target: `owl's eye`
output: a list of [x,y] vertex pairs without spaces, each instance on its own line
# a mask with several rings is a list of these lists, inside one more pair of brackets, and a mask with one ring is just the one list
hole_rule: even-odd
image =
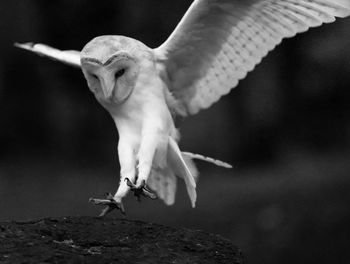
[[117,79],[122,76],[125,72],[125,69],[122,69],[118,71],[115,73],[115,78]]
[[95,74],[91,74],[91,75],[94,79],[98,80],[98,76]]

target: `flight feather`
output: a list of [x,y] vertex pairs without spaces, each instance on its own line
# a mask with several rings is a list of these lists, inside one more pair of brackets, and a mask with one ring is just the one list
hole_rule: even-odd
[[195,0],[176,28],[167,40],[159,47],[155,49],[160,64],[164,65],[171,92],[182,103],[188,114],[195,114],[202,109],[207,108],[232,89],[261,61],[263,57],[285,38],[291,37],[312,27],[319,26],[323,23],[329,23],[334,21],[336,17],[345,17],[350,15],[350,0]]

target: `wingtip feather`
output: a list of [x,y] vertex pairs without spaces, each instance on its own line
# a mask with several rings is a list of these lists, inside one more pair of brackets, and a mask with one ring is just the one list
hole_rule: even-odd
[[196,159],[211,163],[215,165],[229,169],[233,168],[233,166],[231,164],[224,162],[220,160],[214,159],[213,158],[204,156],[199,154],[195,154],[190,152],[182,152],[182,155],[191,159]]
[[21,43],[15,42],[13,45],[18,48],[24,49],[27,50],[32,50],[34,45],[34,43],[30,42],[25,43]]

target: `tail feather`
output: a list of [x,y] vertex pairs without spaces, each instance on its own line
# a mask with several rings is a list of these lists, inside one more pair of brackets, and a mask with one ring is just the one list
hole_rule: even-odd
[[185,182],[187,191],[191,201],[192,207],[195,207],[197,197],[196,190],[196,179],[198,172],[193,162],[190,157],[183,157],[183,156],[177,144],[173,138],[169,137],[168,156],[169,164],[174,171],[176,175],[183,178]]

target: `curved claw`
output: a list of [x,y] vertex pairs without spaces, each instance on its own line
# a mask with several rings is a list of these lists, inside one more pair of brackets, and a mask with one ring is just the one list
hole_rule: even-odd
[[140,185],[140,187],[138,187],[132,182],[127,178],[125,178],[125,182],[126,181],[128,186],[130,187],[131,191],[133,191],[135,196],[136,196],[138,201],[142,200],[140,198],[141,195],[147,197],[151,199],[156,199],[157,197],[157,195],[153,192],[146,186],[146,182],[143,180]]
[[116,201],[110,193],[107,193],[107,195],[106,199],[101,199],[91,198],[90,197],[89,202],[95,205],[107,205],[102,211],[98,217],[103,217],[115,209],[116,209],[120,210],[123,215],[125,215],[125,210],[122,201],[118,202]]
[[126,181],[128,186],[133,190],[134,189],[136,189],[136,185],[132,182],[131,182],[129,178],[125,178],[124,181]]
[[157,193],[155,193],[149,189],[145,186],[143,189],[143,195],[151,199],[156,199],[158,198],[156,194]]

